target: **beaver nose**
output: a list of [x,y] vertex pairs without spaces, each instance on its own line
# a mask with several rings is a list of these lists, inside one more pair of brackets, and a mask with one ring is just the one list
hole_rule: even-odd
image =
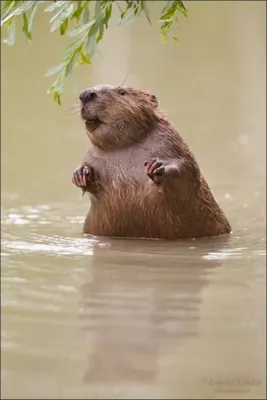
[[83,91],[82,91],[79,96],[79,98],[83,103],[88,102],[92,100],[97,97],[97,93],[93,90],[87,89]]

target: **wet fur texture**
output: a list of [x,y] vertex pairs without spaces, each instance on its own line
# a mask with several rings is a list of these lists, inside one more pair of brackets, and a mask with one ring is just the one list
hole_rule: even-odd
[[[91,206],[83,227],[83,233],[99,236],[124,237],[139,237],[165,239],[173,239],[212,236],[229,233],[231,229],[226,217],[216,201],[198,166],[196,159],[180,135],[159,107],[156,97],[148,92],[131,88],[119,88],[108,86],[99,86],[87,89],[94,93],[91,100],[81,101],[81,115],[85,122],[90,144],[82,165],[94,169],[97,180],[93,182],[89,179],[84,190],[90,194]],[[147,175],[145,164],[155,158],[161,161],[164,173],[160,184]]]

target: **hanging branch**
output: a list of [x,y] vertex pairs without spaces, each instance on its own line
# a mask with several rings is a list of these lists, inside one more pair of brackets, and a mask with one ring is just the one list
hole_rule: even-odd
[[[143,14],[151,25],[151,21],[149,9],[154,5],[152,1],[113,1],[101,0],[69,1],[65,0],[61,1],[19,1],[1,0],[1,26],[3,41],[8,45],[13,45],[15,41],[17,23],[22,21],[22,30],[29,41],[32,41],[32,29],[37,10],[47,13],[51,13],[51,17],[49,21],[51,32],[58,31],[61,36],[67,35],[73,39],[72,43],[66,48],[62,62],[48,71],[45,76],[57,75],[55,80],[48,90],[48,93],[52,93],[55,100],[58,104],[61,104],[61,96],[63,92],[64,81],[73,71],[76,66],[84,64],[91,64],[97,45],[102,39],[107,28],[115,6],[119,9],[120,17],[119,24],[126,23]],[[172,1],[168,0],[161,12],[159,21],[162,38],[166,41],[173,25],[178,25],[178,13],[187,16],[187,11],[182,1]],[[70,23],[78,25],[74,30],[69,28]],[[177,40],[176,36],[172,35],[173,40]]]

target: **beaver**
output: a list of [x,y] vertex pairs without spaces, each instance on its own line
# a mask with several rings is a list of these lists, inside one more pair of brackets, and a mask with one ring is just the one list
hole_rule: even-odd
[[72,182],[90,195],[91,205],[83,227],[83,233],[97,236],[162,239],[196,238],[221,235],[231,233],[231,227],[225,215],[216,201],[209,186],[203,176],[193,153],[160,107],[157,97],[148,91],[127,87],[117,87],[109,85],[100,85],[83,90],[79,95],[81,117],[84,122],[90,145],[82,163],[73,173]]

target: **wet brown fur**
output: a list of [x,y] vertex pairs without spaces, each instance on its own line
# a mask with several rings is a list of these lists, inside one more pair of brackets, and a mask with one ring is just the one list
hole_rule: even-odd
[[[92,88],[97,94],[95,100],[82,104],[81,115],[85,121],[87,134],[90,140],[90,146],[82,163],[94,168],[98,177],[98,182],[87,186],[86,191],[90,194],[91,206],[82,229],[84,233],[99,236],[124,237],[139,237],[169,239],[214,236],[228,233],[232,230],[226,217],[214,198],[210,189],[201,173],[194,156],[180,135],[159,107],[156,97],[145,91],[129,88],[119,88],[108,86],[100,86]],[[144,162],[156,158],[178,166],[178,172],[167,177],[163,185],[157,185],[145,173]]]

